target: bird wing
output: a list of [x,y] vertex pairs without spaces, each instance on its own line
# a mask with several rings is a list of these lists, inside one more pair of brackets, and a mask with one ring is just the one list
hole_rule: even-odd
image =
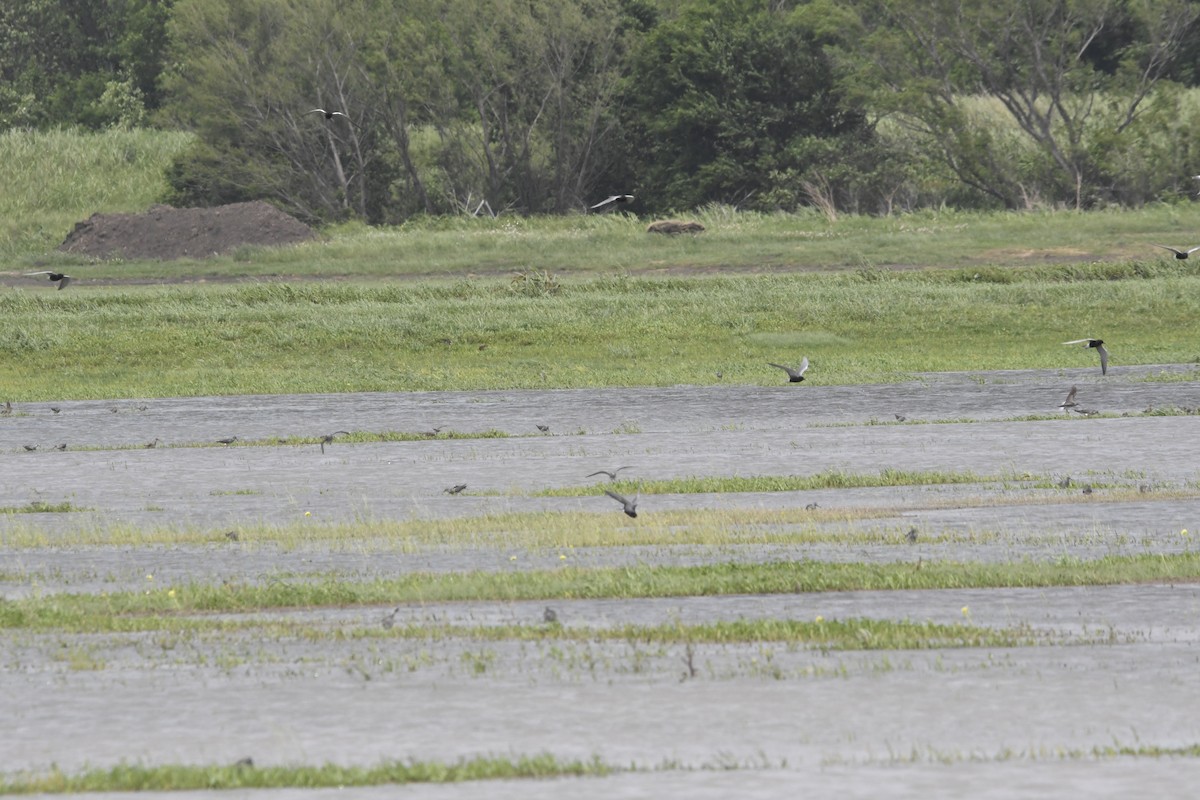
[[63,276],[61,280],[59,281],[58,290],[65,288],[72,279],[70,276]]
[[1186,251],[1189,255],[1190,254],[1199,250],[1200,250],[1200,246],[1195,247],[1190,248]]
[[49,275],[53,271],[47,270],[45,271],[40,271],[36,272],[24,273],[24,275],[28,276],[45,275]]
[[1073,386],[1069,392],[1064,402],[1064,405],[1072,402],[1076,396],[1077,390],[1077,386]]
[[613,474],[605,470],[599,470],[601,471],[594,472],[587,475],[584,477],[591,477],[602,474],[607,475],[611,477]]
[[1062,343],[1066,345],[1085,343],[1089,343],[1093,339],[1090,337],[1086,338],[1074,340]]
[[785,371],[790,376],[795,376],[798,374],[795,370],[790,367],[778,364],[771,362],[766,362],[771,366],[778,368]]
[[590,210],[594,210],[605,206],[617,201],[618,197],[619,196],[613,195],[598,203],[590,207]]
[[613,491],[605,489],[605,494],[616,500],[624,505],[629,505],[629,501],[623,496]]
[[798,375],[802,376],[807,370],[809,366],[809,360],[805,355],[802,360],[797,371]]
[[305,113],[319,113],[324,114],[326,113],[324,109],[319,108],[315,108]]
[[1096,348],[1100,356],[1100,360],[1102,371],[1102,375],[1106,374],[1108,363],[1108,353],[1103,345],[1098,345]]
[[1157,244],[1152,244],[1152,246],[1158,247],[1169,251],[1178,255],[1183,252],[1173,247]]

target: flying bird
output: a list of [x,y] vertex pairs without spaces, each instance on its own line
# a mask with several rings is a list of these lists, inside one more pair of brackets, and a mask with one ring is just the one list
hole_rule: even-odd
[[637,505],[640,498],[640,491],[632,501],[617,493],[606,489],[605,494],[621,503],[625,514],[632,518],[637,518]]
[[63,273],[59,273],[48,270],[28,273],[25,273],[26,276],[47,275],[50,282],[58,282],[58,290],[61,290],[67,286],[73,278]]
[[605,470],[601,470],[591,473],[584,477],[591,477],[599,475],[604,475],[608,476],[610,480],[616,480],[618,472],[631,468],[630,466],[621,466],[611,471]]
[[447,488],[442,491],[447,494],[456,495],[460,493],[467,488],[467,484],[463,483],[464,484],[458,484]]
[[626,204],[634,200],[634,196],[627,194],[622,194],[618,195],[612,195],[597,204],[590,206],[590,210],[594,211],[599,210],[604,210]]
[[1200,249],[1200,246],[1195,247],[1185,250],[1176,249],[1176,248],[1168,246],[1156,244],[1151,245],[1174,253],[1176,259],[1183,260],[1187,259],[1191,253],[1195,252]]
[[809,366],[809,361],[807,357],[803,357],[798,367],[794,369],[784,365],[768,362],[769,365],[785,371],[788,375],[790,383],[798,383],[805,380],[804,375]]
[[326,120],[331,120],[335,117],[341,117],[345,118],[349,121],[351,121],[349,116],[341,111],[327,111],[321,108],[316,108],[306,113],[319,113],[323,115]]
[[1102,375],[1106,374],[1108,362],[1108,351],[1103,347],[1104,343],[1102,339],[1088,338],[1074,340],[1062,343],[1067,345],[1074,344],[1082,344],[1088,348],[1095,348],[1099,354],[1102,371]]
[[349,431],[339,430],[321,437],[320,445],[322,454],[325,452],[325,445],[332,443],[337,435],[349,435]]
[[1058,406],[1066,411],[1076,406],[1075,398],[1077,391],[1077,386],[1072,386],[1063,403]]

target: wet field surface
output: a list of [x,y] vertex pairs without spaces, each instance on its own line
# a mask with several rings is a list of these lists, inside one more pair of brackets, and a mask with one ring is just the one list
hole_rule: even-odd
[[[69,507],[71,511],[0,514],[0,597],[126,591],[194,583],[393,578],[408,573],[803,560],[880,563],[949,560],[1005,562],[1189,551],[1200,528],[1200,416],[1176,412],[1200,407],[1200,375],[1191,365],[1118,368],[1102,379],[1096,369],[924,375],[905,383],[859,387],[790,386],[253,397],[19,404],[0,420],[0,508]],[[404,787],[411,797],[774,797],[800,789],[855,797],[1128,795],[1185,796],[1200,776],[1200,758],[1095,758],[1095,747],[1182,748],[1200,744],[1200,584],[1108,587],[870,592],[610,600],[402,605],[392,618],[396,625],[538,625],[548,603],[564,626],[591,629],[763,619],[890,619],[1028,630],[1028,647],[908,651],[827,651],[772,642],[696,645],[690,659],[682,646],[609,639],[523,641],[394,637],[381,625],[394,606],[304,609],[230,615],[249,624],[244,630],[196,634],[77,634],[4,631],[0,662],[0,746],[6,772],[135,763],[225,764],[250,755],[257,764],[371,764],[383,760],[550,754],[645,769],[604,778]],[[652,524],[656,511],[801,510],[814,502],[813,541],[778,540],[710,545],[671,541],[636,547],[517,547],[506,541],[433,544],[384,538],[255,540],[264,526],[405,522],[540,511],[609,514],[613,528]],[[973,472],[983,483],[777,492],[642,495],[637,521],[606,496],[537,497],[538,490],[595,484],[587,473],[627,465],[629,479],[916,471]],[[291,445],[273,441],[345,431],[418,433],[436,427],[461,433],[503,432],[506,437]],[[106,531],[163,531],[189,533],[188,544],[102,544]],[[321,636],[261,635],[256,625],[308,625]],[[1058,409],[1073,384],[1090,418]],[[271,790],[252,794],[315,797],[319,791]],[[367,798],[396,788],[342,790]],[[216,445],[230,435],[252,444]]]

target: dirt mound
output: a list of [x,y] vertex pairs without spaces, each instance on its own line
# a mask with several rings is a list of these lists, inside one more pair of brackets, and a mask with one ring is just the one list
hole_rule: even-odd
[[651,223],[647,228],[647,232],[652,233],[658,233],[670,235],[675,235],[683,233],[699,233],[705,230],[704,226],[697,222],[691,221],[669,220],[662,220]]
[[177,208],[158,204],[139,214],[93,214],[88,220],[78,223],[58,249],[62,251],[104,258],[155,259],[203,258],[227,252],[243,245],[278,246],[308,241],[318,236],[311,228],[265,202],[255,201],[210,208]]

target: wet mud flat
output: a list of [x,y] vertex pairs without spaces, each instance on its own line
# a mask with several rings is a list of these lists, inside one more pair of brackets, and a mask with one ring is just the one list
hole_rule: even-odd
[[[932,375],[885,387],[723,386],[632,390],[214,398],[21,405],[0,420],[0,508],[51,510],[0,516],[0,596],[11,601],[60,593],[95,594],[198,583],[376,579],[416,573],[791,561],[906,563],[940,560],[1003,562],[1190,551],[1200,529],[1196,449],[1200,384],[1189,365],[1117,369],[1103,379],[1093,370]],[[935,787],[1023,787],[1026,796],[1130,786],[1165,797],[1195,783],[1198,759],[1097,755],[1097,747],[1184,748],[1200,743],[1200,719],[1191,700],[1200,688],[1200,585],[1183,583],[1079,588],[939,590],[605,600],[433,603],[344,608],[302,608],[229,615],[235,626],[171,634],[1,631],[0,714],[13,722],[0,732],[6,772],[117,764],[224,764],[251,755],[258,764],[320,764],[548,753],[640,768],[605,778],[406,788],[413,796],[718,796],[769,797],[789,787],[835,788],[852,796],[916,796]],[[607,514],[613,528],[651,523],[659,511],[802,511],[813,503],[821,513],[757,531],[752,542],[711,545],[670,540],[630,547],[522,547],[518,539],[423,542],[375,538],[254,539],[272,526],[438,521],[516,513]],[[818,617],[959,623],[1028,631],[1030,641],[1019,647],[847,652],[776,642],[661,644],[599,635],[616,626]],[[588,472],[626,465],[633,480],[894,470],[968,472],[989,478],[979,483],[795,491],[643,494],[636,521],[605,496],[540,496],[540,490],[592,485]],[[402,626],[541,626],[544,606],[554,606],[562,626],[597,632],[594,638],[522,640],[397,635]],[[272,445],[271,440],[346,431],[420,431],[439,426],[462,432],[501,431],[501,438],[353,442]],[[1057,409],[1071,384],[1098,416],[1087,418]],[[137,544],[128,531],[179,531],[187,541]],[[252,446],[215,444],[234,434]],[[111,529],[127,536],[97,545]]]

